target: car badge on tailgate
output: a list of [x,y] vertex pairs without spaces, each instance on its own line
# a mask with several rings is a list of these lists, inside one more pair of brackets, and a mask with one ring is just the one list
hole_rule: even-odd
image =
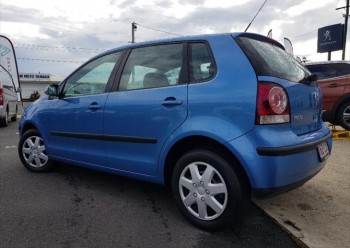
[[311,95],[312,99],[312,103],[313,102],[316,104],[313,106],[318,106],[320,103],[320,93],[318,92],[313,92]]
[[293,117],[294,122],[295,121],[299,121],[303,120],[303,115],[296,115],[294,116]]

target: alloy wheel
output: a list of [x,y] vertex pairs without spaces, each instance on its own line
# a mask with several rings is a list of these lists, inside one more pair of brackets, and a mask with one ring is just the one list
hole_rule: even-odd
[[228,191],[224,180],[219,172],[214,167],[207,163],[201,162],[193,162],[185,167],[182,172],[179,179],[179,191],[183,203],[189,212],[196,217],[202,220],[213,220],[219,217],[224,211],[226,207],[228,198]]
[[350,125],[350,105],[344,109],[343,113],[343,117],[344,123],[346,123],[349,127]]
[[28,165],[33,167],[38,168],[42,167],[46,165],[48,161],[48,157],[46,154],[45,146],[42,138],[37,136],[29,136],[24,142],[22,148],[22,152],[24,159]]

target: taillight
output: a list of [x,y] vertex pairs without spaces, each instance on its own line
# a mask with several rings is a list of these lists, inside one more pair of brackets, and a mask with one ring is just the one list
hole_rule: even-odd
[[0,104],[2,107],[3,103],[3,90],[4,89],[0,88]]
[[256,116],[256,124],[271,124],[286,123],[290,122],[290,111],[288,95],[287,94],[283,87],[279,85],[274,83],[264,82],[259,82],[258,85],[257,111]]

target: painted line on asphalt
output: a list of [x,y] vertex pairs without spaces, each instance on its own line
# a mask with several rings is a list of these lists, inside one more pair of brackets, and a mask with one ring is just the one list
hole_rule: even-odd
[[10,149],[17,148],[17,146],[15,145],[13,146],[5,146],[5,149]]

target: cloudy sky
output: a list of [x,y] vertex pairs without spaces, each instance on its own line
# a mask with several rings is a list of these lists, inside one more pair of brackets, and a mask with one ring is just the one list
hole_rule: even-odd
[[[0,33],[11,39],[14,44],[20,73],[48,73],[58,76],[66,76],[82,63],[93,56],[105,50],[127,44],[131,39],[131,22],[139,23],[135,38],[136,42],[162,38],[169,38],[179,35],[188,35],[208,33],[233,32],[240,32],[244,30],[265,0],[133,0],[97,0],[0,0]],[[344,22],[345,10],[335,10],[336,8],[345,6],[346,0],[268,0],[248,31],[266,35],[271,28],[274,39],[282,41],[285,36],[292,41],[295,55],[303,57],[313,61],[327,60],[327,53],[317,54],[317,28]],[[332,60],[341,60],[341,52],[333,52]],[[350,47],[346,54],[346,59],[350,59]]]

